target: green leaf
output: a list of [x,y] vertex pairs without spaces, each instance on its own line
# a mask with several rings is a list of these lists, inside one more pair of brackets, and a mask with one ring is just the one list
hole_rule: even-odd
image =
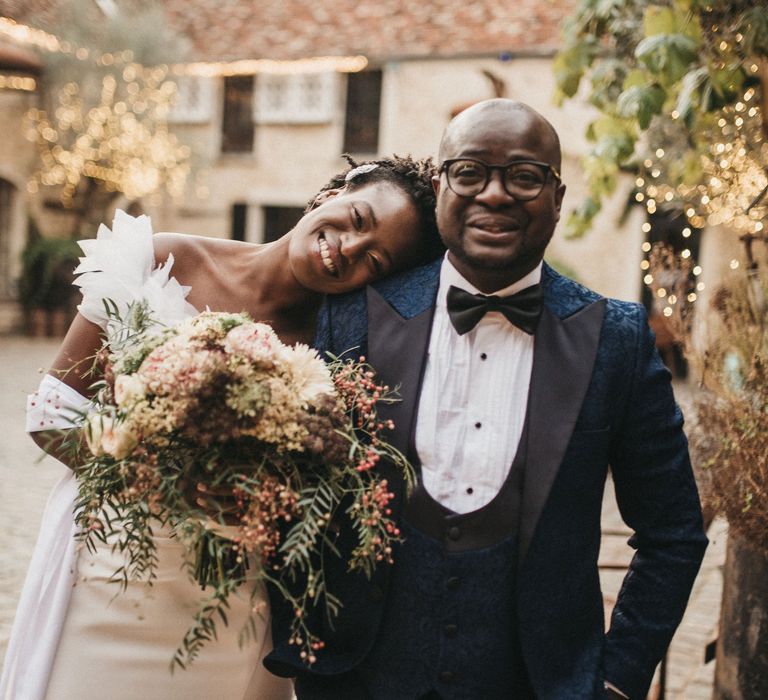
[[632,87],[645,86],[649,83],[649,77],[646,71],[638,69],[634,69],[626,74],[622,87],[625,90]]
[[768,59],[768,13],[764,5],[760,7],[757,6],[744,12],[740,20],[739,26],[739,30],[743,36],[742,45],[745,54],[749,56],[761,56]]
[[591,65],[597,53],[596,43],[592,40],[579,40],[578,42],[559,52],[555,57],[553,63],[553,69],[559,90],[567,97],[572,97],[577,91],[585,69]]
[[651,85],[647,86],[633,86],[623,92],[619,97],[617,103],[617,111],[620,116],[631,118],[636,118],[641,129],[647,129],[653,116],[660,113],[666,97],[666,93],[659,85]]
[[675,109],[683,120],[684,119],[689,124],[694,114],[694,110],[702,106],[702,98],[711,91],[711,85],[708,71],[706,67],[699,67],[690,71],[683,77]]
[[644,35],[648,37],[656,35],[674,33],[677,29],[677,25],[676,16],[670,8],[657,5],[650,5],[646,10],[643,20]]
[[593,220],[601,208],[600,202],[591,198],[586,198],[579,207],[570,213],[566,221],[566,238],[581,238],[590,228]]
[[712,85],[715,95],[719,98],[717,106],[720,107],[736,100],[743,92],[743,88],[746,77],[741,66],[737,64],[729,66],[712,74]]
[[637,59],[659,78],[662,83],[669,85],[674,84],[684,76],[691,63],[698,57],[698,43],[689,37],[681,34],[661,34],[644,38],[635,49],[635,55]]

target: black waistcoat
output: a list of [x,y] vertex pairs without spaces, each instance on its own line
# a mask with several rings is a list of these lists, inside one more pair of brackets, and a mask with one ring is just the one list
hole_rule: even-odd
[[405,506],[401,528],[404,539],[395,552],[395,563],[382,621],[375,645],[357,672],[374,700],[412,700],[426,695],[451,700],[459,698],[493,700],[528,700],[535,697],[528,682],[517,634],[516,596],[519,521],[523,479],[526,469],[527,419],[517,453],[503,486],[491,502],[471,513],[457,514],[436,502],[420,484]]

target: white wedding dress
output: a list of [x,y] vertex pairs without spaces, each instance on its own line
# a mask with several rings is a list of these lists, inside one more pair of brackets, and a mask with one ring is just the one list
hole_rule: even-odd
[[[232,596],[228,627],[217,623],[218,639],[207,643],[189,668],[170,673],[170,660],[180,643],[204,592],[186,576],[180,543],[159,533],[156,539],[159,562],[156,581],[150,586],[135,581],[121,594],[118,585],[106,582],[122,563],[122,556],[101,545],[94,554],[76,544],[72,510],[77,491],[75,478],[69,473],[51,493],[18,607],[0,682],[0,700],[287,700],[293,697],[291,682],[268,674],[260,661],[271,649],[268,600],[263,589],[257,605],[257,639],[240,648],[237,635],[254,608],[249,596],[252,587],[247,583],[242,596]],[[155,266],[150,223],[148,217],[133,218],[118,210],[112,231],[102,225],[96,239],[80,242],[85,255],[76,271],[83,298],[79,313],[109,332],[109,322],[101,299],[110,298],[122,309],[138,299],[146,299],[158,319],[169,325],[198,312],[184,300],[189,290],[170,277],[172,256],[164,266]],[[37,392],[28,398],[27,431],[68,428],[76,424],[76,414],[89,403],[79,393],[47,374]]]

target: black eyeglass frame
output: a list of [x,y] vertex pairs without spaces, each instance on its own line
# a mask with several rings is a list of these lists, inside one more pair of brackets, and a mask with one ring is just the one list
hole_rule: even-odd
[[[474,158],[465,157],[461,158],[447,159],[439,166],[439,173],[445,172],[448,186],[457,196],[468,198],[476,196],[484,191],[487,187],[493,171],[498,170],[502,172],[501,182],[505,192],[510,196],[520,201],[531,201],[537,198],[546,186],[549,179],[549,174],[553,175],[557,182],[562,182],[561,176],[555,167],[548,163],[528,159],[514,160],[502,165],[491,165]],[[545,169],[545,177],[540,190],[530,197],[522,197],[518,194],[509,192],[504,174],[507,169],[514,165],[526,165],[524,164],[540,166]],[[481,188],[475,193],[466,195],[458,192],[454,189],[447,171],[453,163],[467,161],[483,166],[486,172],[485,180]]]

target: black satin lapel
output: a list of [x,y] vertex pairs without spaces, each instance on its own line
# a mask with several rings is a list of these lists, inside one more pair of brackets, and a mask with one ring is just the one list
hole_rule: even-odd
[[605,308],[605,300],[601,299],[562,321],[545,307],[534,341],[534,356],[529,397],[529,429],[526,465],[526,473],[521,514],[520,537],[520,562],[524,559],[576,423],[593,370]]
[[369,287],[367,291],[368,325],[368,361],[375,371],[378,383],[398,388],[399,400],[391,404],[380,403],[378,407],[379,417],[383,420],[392,420],[396,426],[394,433],[385,433],[384,437],[405,455],[407,453],[427,354],[429,337],[434,309],[434,304],[417,316],[407,319],[402,316],[373,288]]

